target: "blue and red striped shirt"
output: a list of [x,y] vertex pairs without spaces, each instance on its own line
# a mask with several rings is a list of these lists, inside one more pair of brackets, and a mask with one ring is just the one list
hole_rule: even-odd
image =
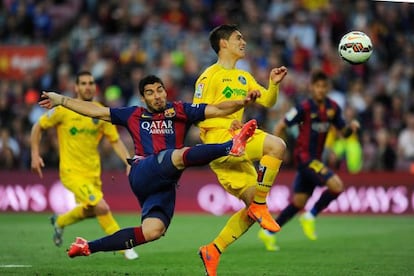
[[288,112],[285,117],[285,122],[289,127],[297,124],[299,128],[299,132],[294,149],[294,156],[295,160],[298,164],[302,164],[314,159],[320,159],[323,151],[327,134],[331,125],[333,125],[340,130],[345,127],[345,122],[343,118],[341,109],[337,103],[330,98],[326,98],[324,104],[319,105],[312,99],[307,99]]
[[201,121],[205,119],[205,112],[206,104],[194,104],[179,102],[168,102],[165,111],[158,113],[151,113],[146,108],[137,106],[118,108],[110,108],[111,122],[117,125],[121,125],[127,128],[132,137],[135,149],[135,155],[142,156],[147,156],[152,154],[156,154],[165,149],[178,149],[184,147],[184,140],[189,129],[193,123]]

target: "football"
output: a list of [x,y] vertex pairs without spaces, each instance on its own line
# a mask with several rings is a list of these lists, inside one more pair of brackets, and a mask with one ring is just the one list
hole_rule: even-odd
[[338,47],[338,52],[342,59],[346,61],[351,64],[360,64],[366,62],[370,57],[372,53],[373,49],[372,43],[370,37],[364,33],[360,31],[351,31],[343,36],[340,41]]

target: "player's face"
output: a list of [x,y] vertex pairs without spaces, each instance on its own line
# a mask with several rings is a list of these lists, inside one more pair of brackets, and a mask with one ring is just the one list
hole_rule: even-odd
[[84,75],[79,77],[79,81],[75,86],[75,92],[77,93],[77,97],[82,100],[87,101],[92,101],[96,93],[96,85],[93,77],[88,75]]
[[151,112],[155,113],[164,111],[166,107],[167,101],[167,93],[165,89],[162,84],[158,83],[153,83],[155,84],[149,84],[145,85],[144,90],[144,94],[143,99],[146,104],[148,110]]
[[313,99],[317,102],[322,102],[325,98],[327,94],[329,91],[329,83],[325,80],[317,80],[317,81],[311,84],[310,87]]
[[246,44],[247,44],[242,35],[239,31],[234,31],[229,38],[227,42],[227,47],[230,53],[232,54],[238,59],[244,58],[245,54]]

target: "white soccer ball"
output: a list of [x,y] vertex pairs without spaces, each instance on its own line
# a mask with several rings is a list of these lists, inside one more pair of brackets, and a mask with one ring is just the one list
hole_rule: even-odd
[[360,31],[351,31],[342,37],[338,46],[338,52],[342,59],[352,64],[360,64],[366,62],[370,57],[372,53],[373,49],[371,40],[368,35]]

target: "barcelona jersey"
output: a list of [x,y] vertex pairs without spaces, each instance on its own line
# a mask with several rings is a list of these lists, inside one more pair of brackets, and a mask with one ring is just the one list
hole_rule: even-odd
[[100,177],[101,167],[99,151],[98,146],[103,136],[106,136],[110,142],[114,142],[119,139],[119,135],[115,126],[108,122],[81,115],[62,106],[58,106],[50,110],[41,116],[39,120],[39,126],[44,129],[56,127],[59,146],[59,160],[60,173],[81,175],[85,177]]
[[337,103],[326,97],[324,104],[317,104],[314,100],[310,99],[304,101],[300,104],[290,110],[286,115],[284,120],[289,127],[297,124],[299,128],[299,134],[296,140],[294,151],[294,157],[296,162],[300,164],[306,163],[312,159],[321,159],[322,151],[323,151],[327,134],[331,125],[335,126],[337,129],[341,129],[345,127],[345,122],[342,116],[341,110]]
[[[269,81],[269,89],[266,89],[262,86],[258,84],[250,73],[239,69],[227,69],[218,64],[214,64],[208,68],[201,74],[196,83],[193,101],[195,103],[217,104],[229,100],[243,100],[249,91],[258,90],[261,92],[261,97],[256,100],[257,103],[267,107],[273,106],[276,102],[278,95],[278,86]],[[205,132],[211,129],[223,129],[228,130],[233,120],[237,120],[242,121],[244,109],[241,109],[229,115],[218,118],[210,118],[203,121],[198,124],[201,130],[200,137],[204,143],[218,142],[218,140],[224,141],[229,137],[214,137],[214,141],[206,140]]]
[[133,140],[135,147],[135,155],[142,156],[147,156],[152,154],[156,154],[166,149],[184,148],[184,140],[187,133],[192,124],[205,119],[205,110],[206,104],[194,104],[178,102],[167,103],[166,109],[162,112],[156,113],[151,113],[145,108],[136,106],[110,109],[111,120],[113,124],[121,125],[127,128]]

